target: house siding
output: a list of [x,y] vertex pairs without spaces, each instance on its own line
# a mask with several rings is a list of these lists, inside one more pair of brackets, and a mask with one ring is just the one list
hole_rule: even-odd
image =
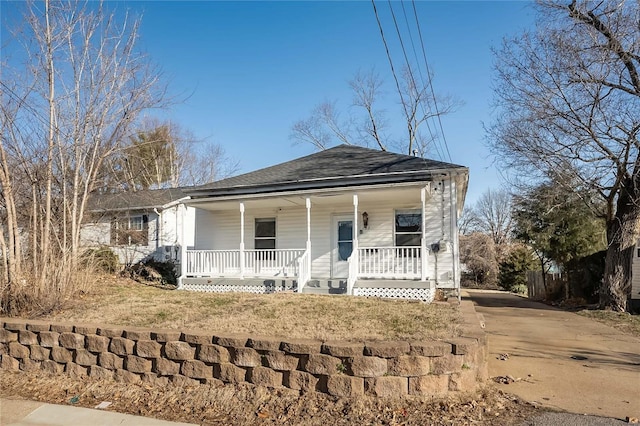
[[632,276],[631,295],[631,299],[640,301],[640,258],[639,254],[640,248],[640,241],[637,242],[634,254],[634,260],[632,264]]
[[121,264],[128,265],[136,263],[156,253],[159,244],[158,237],[158,215],[152,211],[138,211],[129,213],[131,216],[148,215],[148,237],[146,245],[133,245],[111,246],[111,221],[114,214],[104,214],[83,225],[81,231],[81,240],[84,247],[94,247],[109,246],[113,252],[117,255]]
[[[186,215],[184,207],[177,205],[161,211],[159,216],[155,211],[134,211],[127,213],[132,216],[144,214],[148,216],[148,243],[144,245],[135,245],[111,246],[111,220],[115,213],[107,213],[89,220],[83,224],[81,231],[81,240],[82,246],[87,248],[108,246],[118,256],[120,263],[126,265],[133,264],[151,257],[158,261],[179,260],[179,251],[176,247],[181,244],[180,234],[184,228],[185,233],[184,237],[188,245],[194,246],[194,230],[196,209],[190,207],[186,209]],[[183,229],[182,221],[186,221]]]
[[197,209],[196,212],[195,237],[195,245],[196,249],[222,250],[227,249],[238,249],[240,241],[240,213],[233,211],[225,211],[213,213],[205,210]]

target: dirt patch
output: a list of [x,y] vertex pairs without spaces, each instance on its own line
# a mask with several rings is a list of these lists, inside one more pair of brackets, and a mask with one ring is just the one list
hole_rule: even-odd
[[466,395],[444,400],[430,400],[422,398],[390,399],[364,397],[354,398],[337,398],[314,392],[300,395],[295,391],[284,389],[275,390],[249,385],[239,385],[183,387],[155,387],[142,383],[128,384],[106,380],[99,381],[89,378],[80,380],[62,376],[49,376],[39,372],[11,372],[1,371],[0,376],[0,397],[17,397],[51,403],[75,405],[92,408],[103,401],[112,402],[108,410],[169,420],[211,425],[223,424],[336,425],[368,424],[385,425],[467,425],[472,424],[495,425],[520,424],[526,419],[540,412],[535,407],[515,397],[488,386],[481,394],[472,396]]
[[446,303],[430,304],[415,301],[385,300],[373,298],[338,296],[304,295],[293,293],[281,293],[261,295],[242,293],[226,293],[220,294],[182,291],[145,285],[131,280],[105,276],[88,292],[65,308],[45,317],[52,320],[162,328],[206,329],[218,332],[234,332],[292,338],[310,338],[324,340],[436,339],[458,335],[461,321],[458,309]]

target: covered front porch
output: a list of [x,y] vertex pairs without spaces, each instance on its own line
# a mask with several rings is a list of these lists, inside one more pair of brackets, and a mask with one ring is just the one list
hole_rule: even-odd
[[[330,191],[309,195],[272,196],[241,200],[218,200],[214,202],[196,202],[189,204],[201,211],[196,221],[196,247],[182,249],[182,273],[179,284],[184,288],[215,291],[215,286],[233,291],[235,284],[257,293],[264,282],[265,292],[282,291],[310,292],[316,282],[340,284],[344,290],[341,294],[358,295],[381,295],[394,298],[393,288],[409,289],[414,293],[420,289],[431,291],[433,278],[429,258],[432,253],[425,224],[429,196],[428,185],[390,188],[370,189],[363,191]],[[398,216],[409,221],[404,228],[397,224]],[[399,216],[398,210],[410,212],[403,216]],[[275,248],[261,248],[271,244]]]

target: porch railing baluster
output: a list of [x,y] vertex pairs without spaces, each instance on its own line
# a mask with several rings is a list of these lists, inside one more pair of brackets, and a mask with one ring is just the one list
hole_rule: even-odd
[[358,250],[358,278],[365,278],[394,279],[420,279],[422,274],[422,257],[428,255],[428,251],[423,252],[422,247],[360,247]]

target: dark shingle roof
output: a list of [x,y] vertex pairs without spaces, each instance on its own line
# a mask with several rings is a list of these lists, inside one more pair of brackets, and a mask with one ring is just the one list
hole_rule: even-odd
[[423,158],[349,145],[341,145],[336,147],[266,168],[196,187],[184,188],[185,192],[192,197],[279,191],[291,189],[303,189],[337,187],[361,183],[378,183],[372,181],[395,182],[415,180],[422,180],[434,173],[457,169],[466,171],[466,167]]
[[93,194],[89,197],[87,210],[91,212],[119,210],[129,210],[158,208],[171,202],[177,200],[186,196],[182,188],[170,188],[172,189],[144,190],[133,192],[127,192],[100,194]]

